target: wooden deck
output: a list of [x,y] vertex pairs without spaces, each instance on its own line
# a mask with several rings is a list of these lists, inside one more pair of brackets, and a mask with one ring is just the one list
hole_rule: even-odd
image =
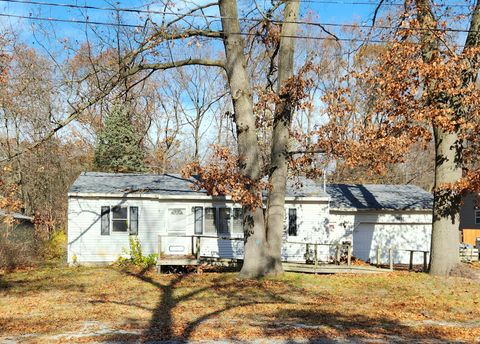
[[164,255],[157,259],[157,266],[159,265],[163,265],[167,266],[168,265],[172,266],[187,265],[198,265],[199,261],[195,256],[191,255]]
[[[352,248],[351,244],[326,244],[316,243],[290,242],[294,244],[305,245],[305,263],[298,262],[294,263],[288,262],[283,263],[284,271],[307,273],[325,274],[346,273],[383,273],[393,271],[393,252],[391,248],[388,251],[389,258],[387,268],[381,268],[380,252],[380,247],[377,248],[376,265],[363,265],[361,266],[352,264]],[[196,266],[198,271],[199,265],[210,266],[240,267],[242,263],[242,259],[236,259],[220,258],[201,256],[200,252],[201,242],[201,238],[210,238],[226,240],[243,240],[243,238],[238,238],[197,235],[189,236],[185,235],[181,236],[173,236],[188,238],[192,240],[192,249],[191,254],[185,255],[165,255],[163,249],[162,243],[164,235],[159,235],[158,240],[158,246],[159,258],[157,261],[157,271],[161,272],[163,266]],[[335,246],[335,254],[333,258],[333,264],[329,264],[321,263],[318,258],[318,248],[321,246]],[[416,251],[410,252],[410,266],[412,266],[413,260],[413,255]],[[424,252],[424,267],[426,270],[426,255]],[[342,259],[342,253],[347,255]]]
[[[320,274],[354,273],[381,273],[390,272],[393,270],[372,266],[361,266],[341,264],[342,265],[330,264],[320,264],[316,266],[312,264],[299,263],[283,262],[283,267],[286,272],[294,272]],[[216,258],[212,258],[202,257],[198,260],[190,256],[169,256],[167,257],[163,257],[157,261],[157,270],[160,274],[162,270],[162,266],[189,266],[210,265],[230,267],[233,266],[241,267],[241,260],[236,259]]]
[[316,266],[311,264],[297,263],[291,263],[285,262],[281,265],[283,265],[284,271],[295,272],[311,273],[318,274],[326,274],[349,273],[383,273],[390,272],[393,270],[371,266],[342,265],[328,264],[320,264]]

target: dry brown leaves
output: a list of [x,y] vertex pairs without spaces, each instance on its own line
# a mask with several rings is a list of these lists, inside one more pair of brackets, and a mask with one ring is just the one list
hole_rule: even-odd
[[[343,275],[325,276],[286,274],[280,278],[249,281],[237,280],[234,274],[211,273],[183,275],[130,274],[106,268],[88,268],[41,269],[15,273],[0,277],[0,330],[3,335],[38,334],[50,335],[73,331],[81,331],[85,323],[95,321],[114,329],[135,330],[139,334],[122,336],[111,334],[102,335],[101,340],[184,339],[200,340],[223,339],[286,338],[351,337],[368,339],[379,338],[387,339],[393,336],[417,340],[424,338],[448,341],[461,340],[472,342],[480,336],[480,318],[478,314],[478,303],[480,299],[480,286],[472,281],[461,278],[432,278],[425,274],[400,272],[383,275]],[[99,341],[98,337],[91,336],[78,341]]]
[[359,52],[352,70],[345,78],[343,85],[326,94],[323,100],[327,107],[329,122],[311,134],[317,139],[316,147],[324,150],[328,154],[344,160],[348,166],[369,166],[377,173],[385,172],[388,165],[402,162],[406,152],[415,144],[423,142],[424,146],[432,139],[432,124],[446,132],[455,132],[468,143],[464,149],[464,165],[466,166],[476,159],[480,142],[480,97],[478,97],[478,85],[469,81],[469,75],[473,75],[479,69],[479,60],[472,57],[480,53],[478,48],[459,51],[448,49],[442,49],[435,54],[432,61],[427,63],[422,59],[423,47],[418,43],[416,30],[418,23],[410,17],[404,24],[409,30],[403,30],[396,36],[390,37],[391,43],[381,47],[372,46]]
[[230,196],[233,201],[254,208],[262,206],[262,197],[261,192],[268,187],[268,183],[260,180],[253,180],[241,172],[242,159],[234,154],[226,147],[214,145],[214,153],[211,159],[203,166],[198,162],[194,162],[186,165],[182,171],[182,175],[186,178],[191,176],[195,176],[196,180],[193,187],[197,190],[204,189],[209,195],[218,196]]

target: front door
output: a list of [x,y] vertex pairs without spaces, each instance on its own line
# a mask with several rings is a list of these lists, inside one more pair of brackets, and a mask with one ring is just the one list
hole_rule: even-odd
[[192,239],[190,237],[186,237],[187,219],[187,208],[181,207],[172,207],[167,209],[167,232],[168,236],[166,239],[166,245],[164,248],[164,252],[167,254],[176,254],[183,255],[191,253],[191,243]]

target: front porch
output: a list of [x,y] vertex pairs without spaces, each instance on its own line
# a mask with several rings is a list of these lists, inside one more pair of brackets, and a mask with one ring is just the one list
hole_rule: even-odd
[[[303,261],[289,261],[287,257],[283,263],[284,271],[320,274],[351,273],[376,273],[389,272],[393,270],[393,257],[391,248],[389,251],[389,262],[381,262],[380,252],[377,256],[377,260],[376,265],[370,265],[366,264],[358,265],[353,261],[352,252],[352,246],[348,244],[303,243],[301,242],[285,242],[285,244],[300,245],[304,250]],[[220,240],[243,242],[244,238],[199,235],[159,235],[158,240],[158,249],[157,272],[162,273],[162,267],[171,266],[188,266],[197,267],[197,271],[199,266],[218,266],[241,267],[242,259],[229,257],[214,256],[202,255],[202,242],[213,239]],[[165,244],[171,239],[178,244],[178,240],[183,240],[192,251],[187,254],[165,254]],[[326,262],[319,259],[319,253],[322,248],[328,248],[328,250],[334,252]]]

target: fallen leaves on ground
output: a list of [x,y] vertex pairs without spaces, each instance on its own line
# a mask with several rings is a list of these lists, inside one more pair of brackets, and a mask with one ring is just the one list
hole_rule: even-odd
[[[372,275],[312,275],[287,273],[280,277],[257,280],[238,280],[235,273],[218,273],[158,275],[154,273],[139,275],[110,268],[48,268],[17,272],[0,277],[0,333],[4,336],[35,335],[35,341],[50,341],[55,334],[58,342],[83,342],[103,340],[180,339],[219,339],[351,337],[372,338],[387,338],[392,335],[410,338],[429,338],[443,340],[461,340],[472,342],[480,338],[480,283],[471,280],[457,277],[435,278],[423,273],[398,272]],[[89,333],[85,326],[93,322],[110,330],[98,333]],[[74,332],[85,334],[73,339],[60,335]]]

